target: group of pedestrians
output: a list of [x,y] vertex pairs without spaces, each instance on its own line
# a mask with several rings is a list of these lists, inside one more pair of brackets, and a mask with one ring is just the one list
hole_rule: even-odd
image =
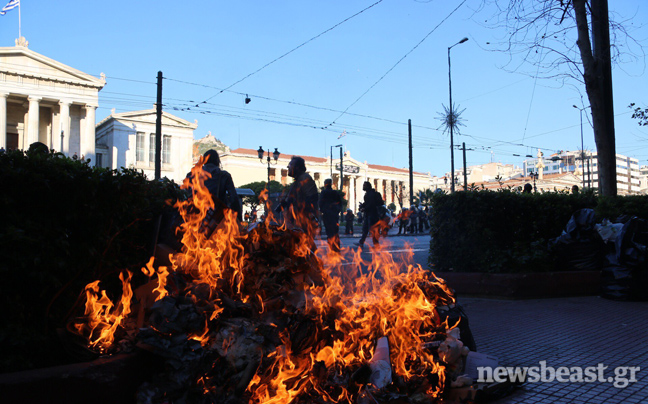
[[402,209],[396,219],[399,229],[397,235],[414,234],[423,233],[429,231],[430,227],[429,222],[429,218],[430,212],[428,207],[418,207],[412,206],[408,209]]
[[[326,179],[322,191],[318,192],[316,183],[307,172],[304,159],[294,155],[288,165],[288,176],[295,179],[278,204],[275,210],[279,219],[285,223],[289,229],[304,231],[314,240],[317,231],[326,234],[328,244],[332,251],[340,252],[340,229],[341,217],[345,223],[345,234],[354,235],[354,213],[350,208],[341,216],[343,201],[339,191],[332,189],[332,179]],[[207,212],[203,228],[208,238],[222,220],[226,209],[234,211],[238,220],[242,220],[242,207],[241,200],[238,196],[231,175],[221,167],[220,158],[217,151],[209,150],[203,156],[202,174],[206,179],[204,183],[214,201],[214,207]],[[365,181],[363,185],[364,197],[359,209],[358,218],[362,217],[362,233],[356,245],[362,248],[370,235],[374,246],[378,245],[381,235],[385,235],[393,219],[385,207],[381,194],[374,189],[369,181]],[[403,210],[396,220],[399,224],[399,233],[415,233],[429,228],[427,221],[427,210],[418,210],[412,207],[405,216]],[[198,191],[194,189],[195,184],[193,171],[187,177],[192,196],[196,197]],[[245,214],[246,221],[256,218],[256,210]]]

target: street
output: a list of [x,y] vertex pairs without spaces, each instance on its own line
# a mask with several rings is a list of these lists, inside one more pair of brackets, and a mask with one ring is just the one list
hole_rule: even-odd
[[[386,251],[393,254],[403,253],[407,252],[406,244],[414,251],[414,263],[421,265],[424,269],[428,267],[428,257],[430,242],[430,235],[426,233],[415,235],[399,236],[390,234],[395,234],[397,230],[391,229],[389,237],[380,239],[381,243],[386,246]],[[353,236],[342,235],[341,240],[341,246],[355,249],[360,248],[353,243],[359,242],[360,233]],[[366,241],[362,255],[364,259],[368,259],[371,254],[370,246],[372,242],[369,236]],[[322,239],[316,239],[316,243],[319,248],[328,249],[325,235]]]

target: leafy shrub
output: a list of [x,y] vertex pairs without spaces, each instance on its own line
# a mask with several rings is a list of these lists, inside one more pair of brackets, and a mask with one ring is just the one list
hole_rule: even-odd
[[54,336],[55,329],[64,326],[87,283],[99,279],[108,281],[108,290],[113,277],[118,284],[116,273],[127,268],[137,274],[151,254],[158,217],[167,205],[164,201],[179,197],[181,191],[174,183],[166,180],[156,182],[147,180],[142,173],[128,169],[117,171],[90,167],[85,161],[76,161],[55,153],[39,151],[9,151],[0,154],[0,174],[3,192],[0,198],[0,211],[4,213],[0,230],[0,274],[2,281],[0,340],[0,373],[55,364],[62,359]]
[[549,250],[549,240],[559,237],[574,212],[583,208],[595,208],[599,217],[615,218],[622,212],[643,217],[647,214],[648,197],[620,197],[607,199],[599,198],[591,192],[584,192],[575,195],[562,192],[522,194],[507,190],[493,191],[485,190],[468,192],[457,192],[453,194],[436,193],[432,198],[433,206],[431,221],[431,232],[430,263],[438,271],[454,270],[460,272],[539,272],[560,269],[555,257]]

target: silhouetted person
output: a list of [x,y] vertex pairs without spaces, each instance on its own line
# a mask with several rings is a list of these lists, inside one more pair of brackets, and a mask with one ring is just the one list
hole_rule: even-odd
[[[200,213],[200,206],[205,206],[201,203],[196,201],[200,194],[196,187],[199,181],[203,181],[203,186],[208,190],[214,205],[209,207],[201,224],[199,230],[206,238],[210,237],[224,217],[226,209],[235,211],[239,222],[242,218],[242,205],[235,188],[230,173],[221,169],[219,154],[214,150],[209,150],[202,155],[200,171],[196,171],[196,166],[184,179],[183,188],[189,191],[190,195],[186,209],[183,214],[195,215]],[[175,211],[163,214],[163,223],[160,237],[160,241],[178,250],[182,248],[182,226],[184,219],[180,212]]]
[[418,215],[418,211],[415,206],[412,205],[410,208],[410,217],[409,215],[410,223],[410,234],[416,234],[417,232]]
[[342,199],[338,191],[332,189],[332,179],[326,179],[324,182],[324,190],[321,192],[319,200],[319,206],[322,216],[327,237],[327,241],[330,247],[334,251],[339,252],[340,248],[339,227],[339,219],[342,203]]
[[[217,224],[221,222],[224,216],[224,210],[229,209],[236,212],[238,221],[242,221],[242,208],[241,201],[236,191],[231,175],[226,171],[221,168],[220,158],[216,150],[211,149],[204,153],[202,171],[208,175],[204,181],[204,185],[210,193],[214,203],[214,207],[208,211],[203,222],[203,229],[208,237],[216,229]],[[197,191],[192,188],[192,194],[194,198]],[[192,173],[188,173],[188,178],[192,179]]]
[[409,217],[409,210],[405,209],[401,209],[401,211],[397,217],[397,219],[399,226],[398,235],[403,234],[407,234],[407,228]]
[[573,185],[572,188],[572,194],[576,195],[577,194],[579,193],[579,189],[578,185]]
[[419,206],[418,212],[419,210],[418,218],[419,232],[423,234],[424,228],[425,230],[429,229],[429,227],[427,219],[427,211],[420,207]]
[[531,184],[530,183],[526,183],[524,186],[522,193],[531,193],[533,188]]
[[354,234],[353,226],[353,222],[355,217],[351,209],[347,209],[347,212],[345,216],[345,224],[346,222],[345,234],[352,235]]
[[317,187],[311,176],[306,171],[305,162],[303,158],[294,155],[288,165],[288,176],[295,178],[286,196],[279,205],[278,210],[282,211],[284,219],[289,223],[302,229],[307,233],[314,237],[314,232],[317,226],[318,206],[318,192]]
[[40,142],[33,142],[29,147],[27,153],[29,155],[34,155],[45,156],[49,155],[49,149],[44,143]]
[[363,185],[363,190],[365,191],[364,202],[361,206],[364,213],[362,236],[357,244],[362,248],[368,234],[371,231],[372,238],[374,246],[379,244],[379,236],[380,230],[376,224],[380,222],[379,207],[383,205],[382,196],[372,187],[370,182],[365,181]]
[[211,175],[204,183],[214,199],[215,204],[220,203],[226,207],[236,212],[239,220],[242,220],[242,207],[240,198],[239,198],[231,176],[228,172],[222,169],[219,155],[217,151],[212,149],[204,153],[205,162],[202,169]]

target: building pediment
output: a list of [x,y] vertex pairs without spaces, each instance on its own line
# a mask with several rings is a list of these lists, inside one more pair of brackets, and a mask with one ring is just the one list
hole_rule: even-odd
[[[361,170],[366,170],[367,165],[360,162],[345,154],[343,162],[344,166],[344,172],[354,174],[360,173]],[[334,169],[339,171],[340,167],[340,159],[334,157],[333,162],[334,160]]]
[[[157,118],[156,109],[148,109],[150,110],[135,111],[120,113],[113,113],[97,125],[100,126],[110,119],[119,120],[117,121],[132,123],[141,123],[155,124]],[[190,129],[193,130],[197,128],[197,124],[190,122],[164,111],[162,113],[162,126],[171,126]]]
[[42,55],[27,48],[22,46],[14,47],[0,47],[0,74],[5,75],[4,82],[12,82],[11,77],[15,77],[20,78],[23,84],[27,84],[30,80],[37,84],[42,81],[65,83],[94,88],[98,90],[104,87],[105,83],[105,79],[100,79]]

